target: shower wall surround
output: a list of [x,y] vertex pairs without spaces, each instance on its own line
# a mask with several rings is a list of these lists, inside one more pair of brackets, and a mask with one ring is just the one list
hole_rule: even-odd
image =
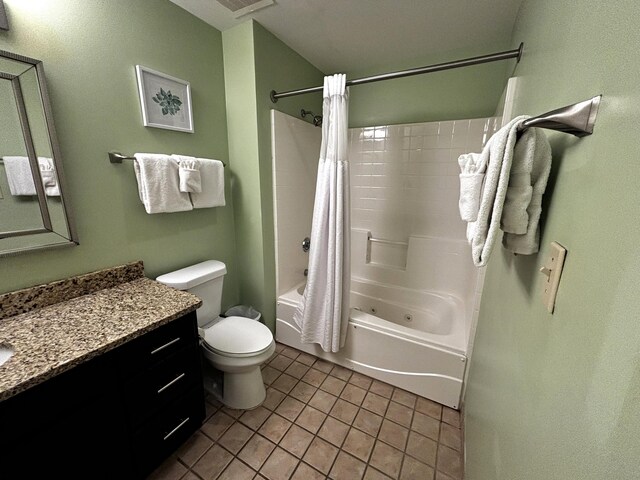
[[[474,267],[465,235],[465,225],[458,215],[459,171],[457,156],[470,151],[480,152],[485,142],[500,127],[501,117],[358,128],[350,129],[352,252],[352,273],[354,277],[391,286],[451,294],[464,302],[467,342],[473,330],[473,319],[477,317],[483,272]],[[321,130],[300,119],[272,110],[272,152],[273,156],[277,286],[278,297],[304,281],[303,271],[307,267],[308,255],[302,252],[301,241],[310,233]],[[394,243],[369,241],[369,236]]]
[[303,252],[301,245],[304,238],[310,236],[314,201],[316,180],[322,130],[307,122],[271,109],[274,198],[274,210],[277,296],[281,295],[301,283],[304,279],[303,273],[308,264],[308,253]]
[[[466,307],[467,335],[472,331],[471,324],[478,311],[482,280],[478,270],[473,266],[465,235],[466,225],[460,218],[458,212],[459,176],[458,157],[464,153],[481,151],[484,144],[500,127],[501,117],[369,127],[350,129],[351,195],[352,209],[352,275],[376,282],[408,288],[450,293],[464,301]],[[387,240],[394,243],[368,242],[368,234],[375,239]]]
[[357,128],[350,129],[350,144],[352,220],[352,228],[370,230],[374,236],[393,240],[406,241],[410,234],[464,240],[466,224],[458,216],[459,169],[457,161],[459,155],[469,152],[480,152],[485,142],[500,126],[501,117]]

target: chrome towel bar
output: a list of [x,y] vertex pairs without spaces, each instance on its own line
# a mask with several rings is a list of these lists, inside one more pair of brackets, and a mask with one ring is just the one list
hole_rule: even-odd
[[[109,151],[108,154],[110,162],[114,164],[119,164],[123,163],[123,160],[135,160],[135,156],[127,156],[115,151]],[[225,168],[227,166],[225,162],[221,162]]]
[[602,95],[598,95],[588,100],[580,102],[560,108],[526,120],[522,125],[520,130],[531,128],[544,128],[570,134],[579,137],[587,136],[592,134]]

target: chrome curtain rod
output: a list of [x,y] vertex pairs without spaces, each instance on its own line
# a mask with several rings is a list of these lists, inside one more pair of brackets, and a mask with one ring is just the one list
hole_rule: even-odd
[[[347,81],[346,85],[351,86],[417,75],[476,65],[515,58],[519,62],[521,58],[524,44],[520,43],[519,47],[516,49],[475,57],[416,68],[386,73]],[[282,92],[271,91],[270,95],[272,103],[276,103],[278,99],[292,96],[321,91],[323,90],[323,86],[318,86]]]
[[[113,151],[109,151],[108,154],[110,162],[116,164],[122,164],[124,159],[125,160],[135,160],[135,156],[130,156],[124,155],[118,152]],[[225,168],[227,166],[225,162],[221,162]]]

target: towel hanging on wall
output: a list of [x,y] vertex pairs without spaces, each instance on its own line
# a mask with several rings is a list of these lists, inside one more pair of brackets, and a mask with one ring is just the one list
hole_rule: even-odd
[[[528,129],[518,138],[522,126],[529,116],[519,116],[511,121],[492,136],[486,144],[480,157],[460,156],[459,163],[463,172],[472,164],[474,171],[486,171],[481,191],[476,220],[468,223],[467,237],[472,249],[472,258],[476,266],[486,266],[500,231],[507,232],[503,241],[504,247],[515,253],[532,254],[538,252],[538,225],[540,216],[542,196],[546,187],[551,164],[551,150],[544,132],[534,128]],[[464,186],[461,178],[461,217],[465,220],[473,216],[462,210],[464,194],[471,195],[472,188]]]
[[134,163],[135,174],[138,184],[139,196],[148,214],[167,213],[192,210],[193,208],[188,193],[180,192],[179,185],[178,162],[169,155],[144,153],[136,153]]

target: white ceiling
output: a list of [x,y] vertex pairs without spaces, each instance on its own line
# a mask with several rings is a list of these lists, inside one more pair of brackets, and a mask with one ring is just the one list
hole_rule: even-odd
[[350,72],[384,67],[431,56],[438,53],[477,46],[501,44],[507,48],[517,12],[522,0],[276,0],[275,4],[235,20],[232,13],[215,0],[170,0],[221,31],[253,18],[326,74],[345,70]]

